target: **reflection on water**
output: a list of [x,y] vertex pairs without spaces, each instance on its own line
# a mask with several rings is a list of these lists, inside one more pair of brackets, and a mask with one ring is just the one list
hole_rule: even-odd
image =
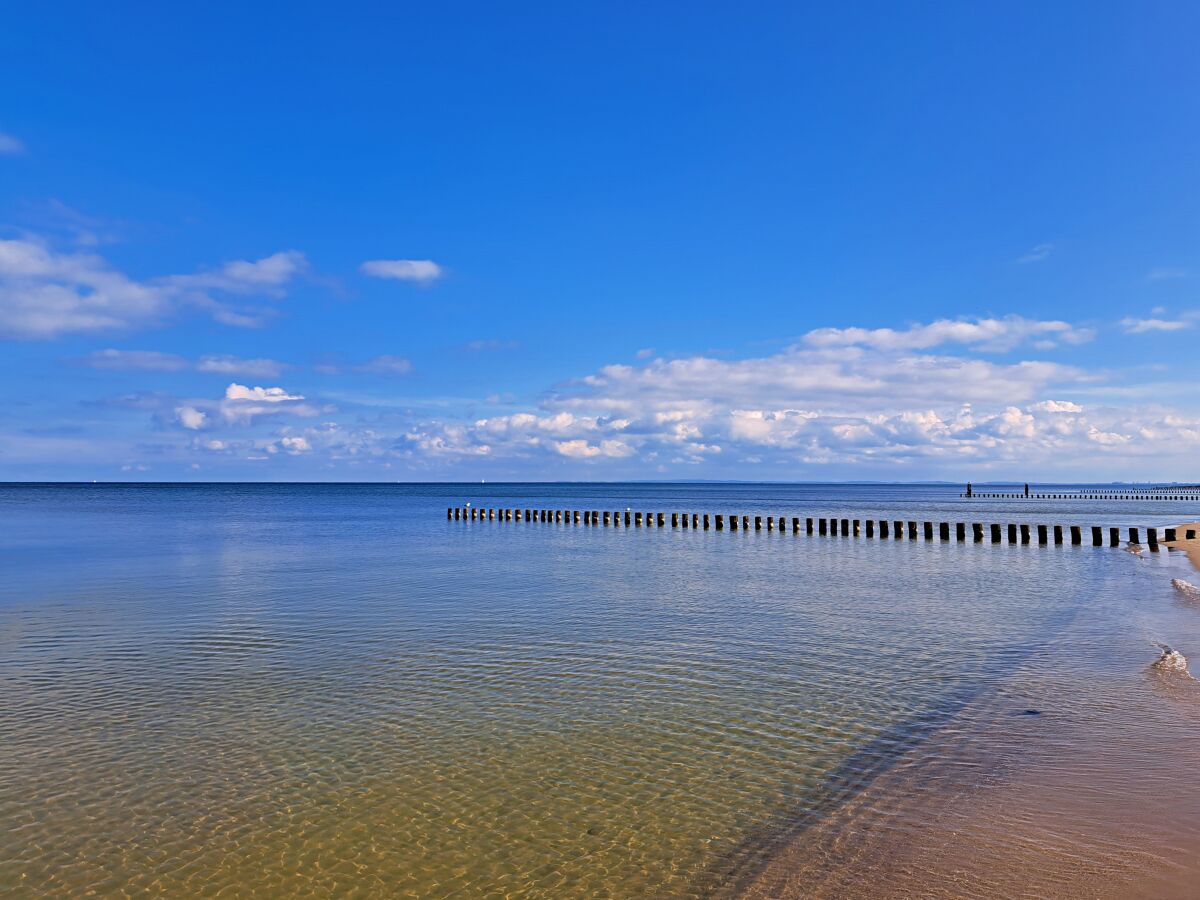
[[[321,894],[356,889],[365,894],[427,896],[511,892],[526,896],[696,896],[749,884],[816,822],[826,822],[951,734],[971,734],[976,759],[987,719],[1031,704],[1059,670],[1106,679],[1153,660],[1152,638],[1186,648],[1188,621],[1160,562],[1092,548],[988,547],[680,531],[646,532],[445,521],[446,488],[123,488],[0,488],[0,538],[9,564],[0,598],[0,881],[28,894],[153,890],[180,896],[233,885],[240,894]],[[665,508],[719,508],[703,488],[679,488]],[[1137,602],[1162,604],[1175,623],[1134,612]],[[769,512],[754,495],[719,500]],[[608,507],[623,508],[628,488],[612,487]],[[1056,698],[1052,719],[1075,707],[1070,696]],[[896,500],[916,518],[926,501]],[[1144,634],[1119,641],[1132,618]]]

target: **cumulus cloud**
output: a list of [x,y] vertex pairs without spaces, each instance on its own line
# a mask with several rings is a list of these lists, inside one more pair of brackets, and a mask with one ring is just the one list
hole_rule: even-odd
[[1053,334],[1056,340],[1083,339],[1073,325],[1002,319],[922,324],[903,330],[821,330],[774,355],[731,361],[698,356],[635,365],[612,365],[560,387],[533,410],[463,422],[427,421],[409,430],[405,451],[419,458],[450,460],[477,455],[550,466],[554,460],[613,466],[627,460],[669,471],[671,466],[752,464],[825,466],[924,467],[921,471],[968,468],[981,470],[1011,462],[1025,466],[1109,454],[1132,460],[1190,447],[1200,451],[1200,420],[1167,410],[1090,407],[1064,396],[1077,388],[1082,395],[1102,377],[1087,370],[1033,359],[1002,363],[967,356],[930,353],[928,348],[950,343],[976,351]]
[[225,391],[225,399],[233,401],[243,401],[277,403],[289,401],[301,401],[305,399],[302,395],[289,394],[286,390],[280,387],[249,387],[232,382]]
[[39,239],[0,240],[0,336],[24,339],[50,339],[73,333],[91,333],[157,325],[186,308],[201,309],[220,322],[241,326],[261,325],[271,313],[264,307],[236,307],[219,295],[240,294],[281,296],[284,285],[305,268],[303,256],[292,250],[253,262],[233,262],[212,273],[167,276],[141,281],[126,275],[92,252],[58,252]]
[[181,406],[176,409],[177,418],[180,424],[185,428],[191,430],[198,430],[203,428],[208,421],[208,417],[206,413],[191,406]]
[[444,276],[444,268],[431,260],[397,259],[389,260],[381,259],[367,261],[361,264],[360,269],[362,273],[371,277],[412,282],[424,285],[437,280]]
[[22,153],[26,150],[23,142],[11,135],[0,132],[0,155],[17,155]]

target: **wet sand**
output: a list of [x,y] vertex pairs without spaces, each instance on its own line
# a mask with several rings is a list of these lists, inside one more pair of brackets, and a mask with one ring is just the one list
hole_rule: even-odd
[[[1182,539],[1166,544],[1172,549],[1186,553],[1194,567],[1200,572],[1200,537],[1190,541]],[[1181,539],[1189,530],[1193,530],[1200,536],[1200,522],[1192,522],[1177,526],[1177,534]]]
[[[1189,675],[1157,671],[1151,639],[1173,640],[1172,635],[1155,633],[1115,639],[1125,671],[1093,667],[1084,659],[1076,670],[1049,667],[1022,672],[1000,690],[964,712],[925,745],[918,747],[830,818],[802,831],[744,886],[743,896],[758,898],[935,897],[1196,898],[1200,881],[1200,714],[1200,683]],[[1194,608],[1177,604],[1167,610],[1195,642]],[[1200,652],[1189,644],[1193,667],[1200,668]],[[1164,596],[1146,602],[1172,604]],[[1075,628],[1088,629],[1087,616]]]

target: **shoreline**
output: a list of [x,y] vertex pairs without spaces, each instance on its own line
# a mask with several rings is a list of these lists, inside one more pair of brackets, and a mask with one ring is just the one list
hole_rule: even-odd
[[[1200,618],[1193,609],[1175,602],[1166,583],[1153,607],[1142,607],[1130,597],[1127,624],[1106,637],[1125,667],[1115,672],[1104,666],[1032,666],[1016,672],[943,726],[931,740],[911,749],[830,817],[800,832],[735,890],[738,896],[761,898],[1052,896],[1177,898],[1193,897],[1200,847],[1200,786],[1190,776],[1200,765],[1200,684],[1188,675],[1156,671],[1148,645],[1156,639],[1177,641],[1200,659]],[[1079,615],[1052,643],[1067,648],[1094,627],[1084,602]],[[1200,569],[1200,541],[1171,543]]]
[[[1180,539],[1164,544],[1174,551],[1179,551],[1184,553],[1198,573],[1200,573],[1200,537],[1192,540]],[[1186,535],[1188,530],[1194,530],[1200,536],[1200,522],[1191,522],[1178,525],[1176,531],[1177,535]]]

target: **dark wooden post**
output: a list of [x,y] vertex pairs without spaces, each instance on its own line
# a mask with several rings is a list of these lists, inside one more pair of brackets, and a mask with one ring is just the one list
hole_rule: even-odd
[[991,543],[1001,543],[1001,526],[994,523],[990,525],[991,539]]
[[671,528],[678,528],[678,513],[674,511],[671,515]]
[[850,536],[849,523],[849,519],[841,519],[841,532],[842,536]]
[[805,523],[806,535],[812,535],[814,531],[814,519],[811,517],[806,517]]
[[927,542],[932,540],[934,531],[932,522],[927,521],[923,523],[924,538]]
[[1097,526],[1092,526],[1091,530],[1092,532],[1092,542],[1093,546],[1103,546],[1103,540],[1102,529]]
[[1053,530],[1055,546],[1063,544],[1063,529],[1061,525],[1055,525]]
[[824,518],[818,518],[818,527],[819,535],[823,536],[827,534],[828,532],[827,520]]
[[1021,544],[1027,544],[1030,542],[1030,526],[1026,523],[1022,523],[1020,526]]
[[982,542],[984,538],[984,531],[982,523],[973,523],[972,528],[973,542]]
[[1075,525],[1070,526],[1071,540],[1072,545],[1080,545],[1082,542],[1082,538],[1080,526]]
[[1038,541],[1039,545],[1046,545],[1048,542],[1048,530],[1047,526],[1043,524],[1037,525]]
[[1158,539],[1157,528],[1147,528],[1147,541],[1149,548],[1152,552],[1158,552],[1159,546]]
[[657,515],[657,524],[659,528],[665,527],[665,514],[660,511]]
[[1134,527],[1130,527],[1128,530],[1128,539],[1130,543],[1139,543],[1139,535],[1138,528]]
[[875,537],[875,524],[874,520],[867,519],[865,523],[866,529],[866,537],[869,539]]
[[800,521],[799,517],[792,517],[792,523],[793,533],[797,535],[800,531]]
[[881,539],[885,539],[889,537],[889,524],[888,520],[879,520],[879,534]]
[[710,515],[706,513],[702,517],[702,522],[703,530],[708,530],[710,527]]
[[724,515],[720,514],[715,514],[715,529],[718,531],[722,531],[724,527]]
[[1017,529],[1015,524],[1011,523],[1007,527],[1008,535],[1008,540],[1009,544],[1017,544]]
[[1164,534],[1164,541],[1170,543],[1175,542],[1177,538],[1177,528],[1166,528]]
[[1110,547],[1118,547],[1120,544],[1120,535],[1119,528],[1115,527],[1110,527],[1109,532]]
[[756,531],[761,530],[762,526],[762,516],[754,516],[754,527]]
[[939,537],[941,541],[950,541],[950,527],[948,523],[939,523]]

